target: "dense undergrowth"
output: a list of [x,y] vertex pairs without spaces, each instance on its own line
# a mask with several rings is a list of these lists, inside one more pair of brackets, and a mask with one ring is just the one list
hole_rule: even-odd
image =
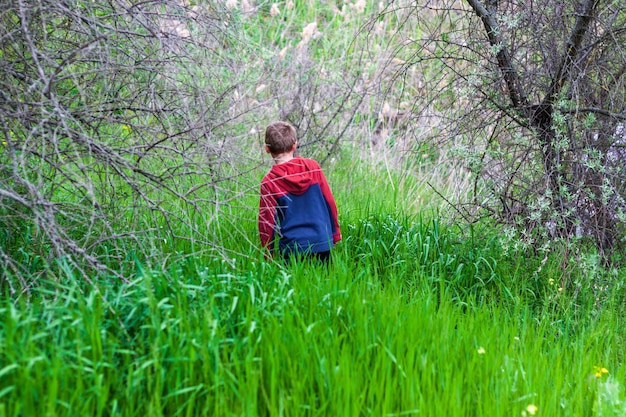
[[478,415],[622,415],[624,411],[624,371],[623,283],[615,276],[606,290],[597,288],[602,276],[569,278],[581,284],[560,288],[563,272],[559,258],[506,253],[494,229],[485,227],[468,233],[432,219],[372,210],[365,216],[344,217],[344,240],[336,248],[329,267],[306,262],[284,266],[252,257],[228,261],[187,257],[171,264],[167,270],[151,270],[138,263],[128,282],[102,279],[97,287],[88,286],[69,271],[62,280],[45,282],[17,301],[5,296],[0,307],[0,376],[0,411],[7,416],[54,415],[189,415],[295,416],[306,415]]
[[[30,221],[12,222],[20,227],[0,230],[0,243],[16,268],[4,271],[0,285],[0,416],[531,416],[622,416],[626,411],[624,379],[626,272],[604,267],[596,253],[581,246],[548,247],[518,246],[491,220],[469,224],[447,215],[451,200],[439,193],[467,193],[467,178],[447,149],[431,144],[396,146],[402,135],[390,129],[374,143],[370,132],[378,123],[378,111],[391,96],[385,85],[393,63],[376,42],[411,52],[382,25],[407,24],[404,7],[386,12],[368,38],[373,46],[363,57],[351,56],[354,29],[364,18],[358,1],[335,11],[329,1],[318,7],[282,7],[277,15],[264,3],[259,14],[232,12],[236,23],[244,27],[238,45],[265,45],[254,57],[245,56],[253,83],[235,82],[228,89],[219,82],[229,71],[219,70],[207,83],[215,83],[220,100],[235,95],[223,116],[233,123],[194,163],[214,167],[215,177],[192,171],[176,174],[176,190],[198,197],[192,206],[152,188],[146,200],[159,202],[159,209],[139,210],[127,184],[117,184],[106,208],[106,225],[119,240],[113,244],[88,222],[64,224],[79,242],[98,241],[96,255],[108,272],[86,276],[66,257],[56,256],[42,228]],[[252,132],[286,108],[292,109],[291,121],[313,120],[302,136],[302,155],[326,158],[324,167],[338,202],[343,236],[328,267],[307,262],[283,265],[265,260],[259,248],[256,227],[259,181],[268,165],[252,151],[260,134]],[[347,81],[347,67],[364,102],[342,101],[331,80]],[[408,73],[405,93],[419,95],[417,78],[441,75],[439,63],[428,73]],[[349,117],[334,119],[346,103],[357,109]],[[273,63],[267,75],[256,74],[265,58]],[[71,205],[76,193],[63,190],[60,200]],[[305,68],[295,81],[281,74]],[[374,79],[380,80],[382,95],[374,94]],[[41,190],[54,186],[43,176]],[[416,24],[406,29],[417,35],[421,28]],[[323,73],[322,82],[306,78]],[[435,129],[427,117],[423,129]],[[159,160],[152,168],[166,169]]]
[[[86,279],[60,258],[48,272],[40,264],[35,282],[17,295],[5,285],[0,308],[0,416],[179,416],[443,415],[448,416],[572,415],[620,416],[626,411],[624,385],[624,271],[605,269],[593,252],[572,254],[554,247],[551,251],[515,247],[490,221],[471,225],[451,221],[442,202],[415,176],[363,161],[348,153],[325,168],[340,209],[343,240],[334,248],[332,264],[327,267],[308,262],[285,265],[265,260],[256,242],[256,192],[248,191],[230,214],[240,220],[234,230],[232,221],[214,223],[214,234],[224,237],[225,256],[210,256],[164,228],[152,239],[160,244],[151,254],[129,251],[118,270],[122,278],[104,275]],[[252,183],[257,172],[244,181]]]

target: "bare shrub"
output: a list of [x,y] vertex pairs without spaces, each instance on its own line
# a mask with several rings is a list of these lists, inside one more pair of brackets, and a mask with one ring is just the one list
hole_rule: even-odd
[[237,62],[230,56],[206,66],[206,62],[234,39],[220,17],[221,11],[209,6],[193,7],[177,2],[148,1],[136,4],[120,0],[105,2],[63,2],[49,1],[5,3],[1,16],[0,65],[5,76],[0,81],[0,123],[3,138],[0,153],[0,219],[3,231],[0,259],[4,277],[17,277],[26,288],[25,277],[59,263],[81,272],[88,279],[88,270],[119,273],[121,262],[133,261],[133,252],[142,257],[158,256],[161,242],[177,237],[173,223],[182,221],[193,230],[187,234],[203,244],[213,241],[209,232],[182,214],[197,211],[210,218],[210,193],[199,193],[198,181],[205,187],[215,186],[220,178],[220,155],[228,145],[219,141],[228,132],[229,83],[223,82],[225,75],[236,69]]
[[97,2],[39,0],[5,3],[0,16],[0,68],[5,76],[0,81],[0,130],[0,265],[4,285],[14,292],[26,289],[42,274],[75,274],[90,281],[100,272],[125,278],[136,260],[166,266],[169,256],[214,253],[228,259],[229,241],[247,242],[253,250],[256,245],[255,230],[258,181],[264,169],[260,143],[261,131],[268,122],[280,118],[293,122],[298,128],[304,149],[322,159],[338,150],[351,125],[354,110],[362,98],[356,93],[358,66],[340,76],[319,64],[299,38],[288,39],[289,49],[278,43],[257,45],[241,30],[246,19],[265,18],[261,8],[250,3],[246,10],[227,9],[221,2],[151,1],[137,3],[124,0]]

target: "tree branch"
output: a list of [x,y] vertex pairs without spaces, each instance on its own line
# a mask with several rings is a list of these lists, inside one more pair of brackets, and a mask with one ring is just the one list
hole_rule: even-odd
[[501,36],[499,26],[494,16],[481,0],[466,0],[476,14],[482,21],[490,44],[493,48],[497,48],[497,52],[496,56],[499,68],[503,74],[504,80],[507,86],[509,97],[515,109],[525,109],[528,105],[528,101],[527,96],[519,81],[519,77],[515,68],[512,57]]
[[575,61],[580,49],[583,40],[586,34],[593,17],[594,12],[598,4],[598,0],[585,0],[582,13],[578,14],[575,25],[566,43],[566,51],[556,72],[549,90],[544,99],[543,105],[551,105],[560,92],[569,73],[571,68]]

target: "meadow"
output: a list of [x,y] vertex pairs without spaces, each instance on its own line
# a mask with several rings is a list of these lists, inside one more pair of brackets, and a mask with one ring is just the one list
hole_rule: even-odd
[[[432,208],[413,213],[404,212],[419,184],[381,173],[372,175],[372,168],[351,161],[351,166],[329,167],[328,174],[340,208],[343,240],[334,250],[332,264],[327,267],[306,261],[286,266],[265,260],[243,239],[229,243],[247,254],[230,263],[214,258],[187,257],[163,270],[147,268],[137,261],[128,282],[102,278],[94,288],[69,271],[63,279],[42,283],[28,296],[15,300],[5,296],[0,307],[1,368],[0,415],[5,416],[205,416],[312,416],[343,415],[405,416],[409,415],[482,416],[538,415],[553,416],[620,416],[626,411],[624,358],[624,274],[604,272],[590,257],[588,266],[570,270],[571,284],[562,289],[564,274],[561,255],[537,256],[504,248],[496,228],[484,224],[469,233],[458,225],[443,224]],[[394,187],[400,195],[395,202],[387,197]],[[255,219],[250,219],[248,232],[253,239]]]
[[[29,223],[13,235],[5,231],[0,239],[29,277],[21,281],[5,272],[0,290],[0,417],[61,416],[377,416],[622,416],[626,414],[626,325],[626,271],[618,265],[607,267],[591,245],[539,247],[520,242],[490,218],[465,223],[454,206],[459,193],[470,194],[472,185],[452,150],[434,144],[410,143],[392,128],[376,144],[370,139],[383,103],[397,93],[394,106],[418,92],[417,77],[438,81],[441,65],[419,75],[407,68],[400,94],[387,84],[392,60],[411,52],[400,48],[393,57],[383,50],[405,45],[408,38],[392,31],[401,24],[414,35],[424,28],[409,21],[401,1],[395,11],[363,2],[308,2],[306,8],[281,1],[279,13],[267,2],[248,15],[231,12],[244,30],[240,35],[241,49],[218,52],[225,63],[239,52],[250,66],[235,75],[249,94],[223,105],[228,135],[194,155],[194,164],[176,166],[162,184],[129,181],[106,177],[115,169],[95,170],[66,183],[103,185],[107,227],[90,224],[95,217],[69,214],[63,221],[81,220],[71,234],[80,242],[97,242],[109,269],[89,276],[62,257],[46,261],[43,233]],[[289,71],[309,65],[298,80],[309,95],[322,91],[317,113],[299,107],[311,123],[303,133],[301,153],[320,159],[336,199],[343,239],[334,249],[329,266],[306,260],[286,265],[263,257],[257,235],[258,184],[270,162],[259,150],[259,127],[279,114],[277,108],[297,99],[289,95]],[[366,83],[376,78],[378,93],[366,84],[361,102],[322,100],[338,92],[330,87],[337,80],[349,82],[354,78]],[[100,195],[82,199],[65,183],[52,197],[91,207]],[[384,12],[366,39],[353,37],[362,30],[362,12]],[[105,126],[117,140],[130,142],[141,126],[137,125]],[[155,147],[160,153],[144,164],[159,173],[168,173],[167,149]],[[127,227],[132,238],[116,245],[96,235],[110,229],[123,238]],[[92,153],[78,160],[84,166],[102,168]],[[271,83],[282,83],[286,95],[270,98]],[[419,129],[436,131],[433,117],[411,132],[419,139]],[[140,198],[133,194],[135,184],[147,186]],[[173,197],[193,195],[195,206]],[[215,177],[197,169],[204,164],[215,170]],[[272,65],[269,78],[257,61]],[[357,57],[359,42],[372,47]],[[309,84],[303,81],[313,73],[324,73]],[[200,80],[207,89],[221,79]],[[353,113],[337,115],[344,104]],[[316,142],[317,127],[327,136]]]

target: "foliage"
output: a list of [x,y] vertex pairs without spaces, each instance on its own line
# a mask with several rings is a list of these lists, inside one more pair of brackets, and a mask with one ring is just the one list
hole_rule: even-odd
[[[124,260],[129,246],[149,254],[151,245],[143,239],[178,220],[163,201],[176,198],[193,210],[201,210],[193,190],[181,188],[180,178],[210,174],[216,167],[218,126],[228,104],[225,94],[229,86],[213,86],[210,82],[226,70],[231,63],[207,68],[201,64],[207,53],[229,41],[228,28],[216,18],[215,8],[190,8],[174,2],[147,2],[134,6],[121,2],[100,3],[76,1],[70,2],[15,3],[5,7],[2,16],[1,64],[5,75],[2,82],[3,104],[0,114],[3,140],[0,161],[2,172],[0,209],[3,227],[8,233],[4,236],[1,253],[3,269],[21,279],[40,270],[32,270],[15,254],[25,250],[52,268],[56,259],[63,259],[71,265],[113,271],[111,267]],[[207,238],[196,228],[199,242]]]
[[[475,182],[468,200],[461,195],[455,209],[467,220],[488,215],[512,227],[529,246],[572,245],[574,241],[592,240],[607,263],[620,262],[624,239],[624,124],[625,59],[623,50],[626,16],[619,2],[612,0],[566,2],[545,0],[522,6],[519,2],[470,0],[461,3],[442,0],[414,4],[412,16],[402,23],[420,28],[409,44],[414,52],[407,60],[405,50],[397,57],[406,60],[399,72],[399,78],[414,69],[420,74],[425,93],[420,96],[404,90],[405,79],[389,87],[389,94],[400,101],[415,96],[410,118],[433,120],[438,129],[415,139],[456,149],[457,159],[474,174]],[[389,6],[385,13],[407,10],[406,2],[396,1]]]
[[[7,297],[0,304],[0,373],[3,383],[0,393],[0,408],[5,415],[244,415],[251,416],[286,415],[477,415],[505,416],[536,411],[544,415],[620,416],[625,406],[623,351],[623,289],[595,294],[592,287],[582,286],[578,299],[546,283],[561,276],[559,263],[546,262],[536,276],[528,272],[529,264],[539,264],[540,259],[520,256],[516,262],[495,244],[498,235],[485,229],[472,242],[463,242],[458,233],[434,220],[413,221],[381,212],[372,212],[368,219],[347,218],[344,241],[337,247],[330,267],[306,262],[283,266],[258,260],[242,260],[234,267],[223,261],[187,258],[165,271],[153,271],[137,263],[134,277],[127,284],[115,279],[94,288],[69,271],[61,282],[45,282],[17,302]],[[538,294],[538,282],[546,282],[543,294]]]
[[[302,38],[300,28],[281,35],[280,43],[268,43],[256,30],[265,24],[277,33],[310,16],[299,16],[296,9],[275,18],[262,9],[235,10],[220,2],[150,1],[132,4],[125,1],[95,2],[91,1],[8,3],[1,13],[0,65],[5,75],[0,85],[2,91],[0,165],[0,261],[4,282],[15,293],[28,288],[43,274],[62,275],[61,263],[81,268],[86,280],[95,272],[125,276],[121,268],[130,268],[135,256],[152,263],[175,246],[185,253],[219,253],[226,257],[223,236],[215,234],[215,222],[232,221],[232,229],[242,234],[239,219],[229,217],[255,191],[261,166],[260,133],[266,123],[280,117],[297,125],[303,150],[325,157],[336,151],[359,101],[352,70],[340,77],[308,49],[318,37]],[[346,55],[325,55],[316,49],[326,59],[343,61]]]
[[[457,222],[439,214],[442,200],[469,219],[477,213],[461,203],[470,189],[475,202],[493,215],[498,199],[481,199],[509,174],[507,163],[532,162],[516,171],[508,190],[531,188],[544,161],[532,130],[515,124],[521,117],[498,93],[500,76],[473,64],[490,62],[499,51],[478,39],[461,37],[476,23],[471,10],[428,1],[415,20],[416,2],[369,3],[363,2],[260,3],[227,1],[223,3],[185,2],[39,2],[7,4],[0,15],[0,63],[6,75],[0,82],[4,142],[0,151],[0,416],[45,415],[71,416],[282,415],[441,415],[452,416],[569,415],[622,416],[626,407],[623,318],[626,294],[623,268],[605,268],[601,253],[583,245],[541,246],[543,217],[521,212],[518,216]],[[307,261],[284,265],[263,259],[256,242],[257,185],[265,168],[259,148],[263,124],[280,116],[298,126],[303,152],[322,159],[340,209],[343,236],[328,267]],[[593,131],[605,116],[595,110],[581,121],[559,107],[553,122],[561,136],[575,119]],[[552,200],[543,198],[532,207],[553,212]],[[529,245],[517,238],[518,223],[527,227]],[[479,175],[472,190],[462,166]],[[589,169],[599,169],[598,159],[588,158]],[[531,205],[534,196],[514,195]],[[502,27],[516,28],[514,19]],[[352,34],[365,21],[359,36]]]

